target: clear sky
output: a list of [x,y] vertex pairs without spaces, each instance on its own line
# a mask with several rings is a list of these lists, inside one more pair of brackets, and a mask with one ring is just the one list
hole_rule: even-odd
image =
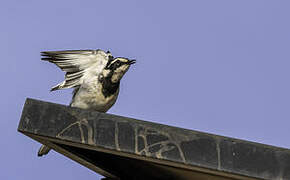
[[71,90],[49,92],[49,88],[63,80],[63,73],[54,65],[40,60],[40,51],[49,50],[82,49],[99,49],[110,50],[114,56],[123,56],[137,59],[137,63],[129,71],[121,82],[121,90],[118,101],[109,112],[115,114],[201,131],[283,147],[290,148],[289,134],[290,118],[290,70],[290,20],[290,0],[225,0],[131,1],[125,0],[119,1],[73,0],[25,1],[5,0],[0,2],[1,95],[0,107],[1,117],[0,125],[1,131],[0,152],[0,179],[32,179],[39,180],[64,179],[77,180],[81,179],[94,180],[100,176],[61,155],[54,152],[43,158],[38,158],[36,154],[40,144],[16,131],[25,99],[29,97],[68,105],[71,97]]

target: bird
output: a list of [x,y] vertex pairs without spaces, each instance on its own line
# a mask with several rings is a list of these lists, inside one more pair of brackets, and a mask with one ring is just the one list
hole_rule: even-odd
[[[115,103],[119,93],[120,81],[131,65],[135,63],[135,59],[130,60],[130,59],[123,57],[113,57],[110,51],[104,51],[100,49],[95,50],[76,50],[54,51],[47,51],[41,52],[42,60],[53,63],[65,72],[65,80],[62,82],[51,88],[51,91],[59,90],[69,88],[74,88],[71,102],[69,106],[74,107],[102,112],[107,112]],[[48,154],[51,149],[43,144],[38,151],[38,156],[42,156]]]

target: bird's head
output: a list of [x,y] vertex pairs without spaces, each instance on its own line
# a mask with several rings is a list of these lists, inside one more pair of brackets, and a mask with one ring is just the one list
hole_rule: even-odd
[[136,62],[136,60],[130,60],[126,58],[120,57],[114,58],[113,56],[109,56],[109,60],[104,70],[103,69],[103,74],[105,78],[110,78],[111,82],[113,83],[117,83],[121,80],[123,76],[128,70],[130,66]]

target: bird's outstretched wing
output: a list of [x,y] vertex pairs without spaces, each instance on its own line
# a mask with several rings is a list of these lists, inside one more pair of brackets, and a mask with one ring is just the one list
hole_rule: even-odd
[[111,56],[110,52],[105,52],[101,50],[69,50],[67,51],[49,51],[41,52],[42,60],[48,61],[55,64],[65,72],[66,72],[65,76],[65,80],[52,88],[51,91],[60,89],[76,87],[80,85],[85,77],[93,73],[96,75],[100,73],[106,65],[108,61]]

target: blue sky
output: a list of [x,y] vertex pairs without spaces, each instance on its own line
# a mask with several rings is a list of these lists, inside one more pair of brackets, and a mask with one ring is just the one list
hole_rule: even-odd
[[1,128],[0,136],[5,137],[0,143],[1,150],[0,179],[39,179],[43,180],[58,179],[96,179],[96,174],[61,155],[54,152],[43,158],[38,158],[36,154],[40,144],[16,131],[25,98],[29,97],[68,105],[71,97],[71,90],[49,92],[49,88],[63,80],[63,74],[55,65],[40,61],[40,51],[49,50],[82,49],[99,49],[110,50],[114,56],[123,56],[137,59],[137,63],[129,71],[121,82],[121,90],[118,101],[109,112],[115,114],[226,136],[289,148],[290,90],[289,80],[290,54],[290,20],[289,1],[275,0],[233,0],[152,1],[115,1],[111,0],[103,1],[66,0],[62,1],[18,1],[0,1],[0,30],[1,68],[0,72],[2,85],[0,98]]

